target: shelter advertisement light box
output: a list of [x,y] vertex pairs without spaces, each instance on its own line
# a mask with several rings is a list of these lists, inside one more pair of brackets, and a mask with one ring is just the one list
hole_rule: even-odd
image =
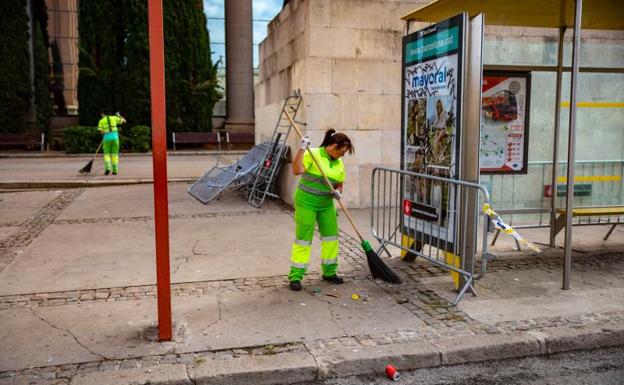
[[480,139],[480,167],[481,173],[488,174],[527,174],[528,141],[530,86],[530,72],[504,72],[486,71],[483,78],[482,89],[482,113]]
[[[465,29],[467,23],[465,14],[461,14],[403,37],[402,86],[403,103],[402,110],[401,168],[408,171],[448,178],[457,179],[459,174],[458,164],[460,147],[461,103]],[[403,193],[404,226],[423,237],[427,243],[443,244],[445,250],[452,250],[455,236],[456,197],[452,191],[437,184],[427,184],[421,177],[404,181]]]

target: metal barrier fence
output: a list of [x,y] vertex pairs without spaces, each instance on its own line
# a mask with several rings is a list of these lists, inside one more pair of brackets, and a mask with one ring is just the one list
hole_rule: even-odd
[[[546,161],[528,162],[528,171],[526,175],[481,175],[481,181],[491,193],[492,205],[497,208],[497,212],[504,215],[508,222],[518,228],[550,227],[552,183],[552,162]],[[599,161],[575,161],[575,188],[574,207],[607,207],[624,205],[624,160],[603,160]],[[587,225],[624,223],[624,216],[586,216],[574,218],[573,225]],[[559,176],[556,203],[557,208],[565,207],[565,176]],[[560,160],[558,174],[565,175],[565,167],[567,162]]]
[[[459,292],[452,305],[457,304],[468,289],[475,294],[473,281],[482,277],[487,269],[487,262],[489,258],[487,237],[489,220],[487,214],[482,214],[480,208],[486,203],[490,203],[489,193],[486,188],[478,184],[431,175],[381,167],[376,167],[372,173],[371,232],[381,245],[377,251],[385,250],[390,255],[386,246],[391,245],[401,249],[402,254],[408,258],[421,257],[442,268],[455,273],[454,279]],[[480,250],[481,272],[475,275],[475,260]],[[484,229],[479,233],[477,229],[480,224]],[[481,247],[478,251],[479,234]]]

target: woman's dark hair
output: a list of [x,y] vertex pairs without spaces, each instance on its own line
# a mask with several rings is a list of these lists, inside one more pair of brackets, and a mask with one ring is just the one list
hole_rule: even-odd
[[333,144],[337,144],[337,148],[341,148],[345,146],[348,147],[348,152],[350,155],[354,153],[355,149],[351,141],[347,135],[342,133],[337,133],[335,129],[330,129],[326,131],[326,132],[323,140],[320,147],[326,147]]

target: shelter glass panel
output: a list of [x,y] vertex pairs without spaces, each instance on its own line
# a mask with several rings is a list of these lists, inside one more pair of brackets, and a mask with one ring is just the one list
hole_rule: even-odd
[[486,25],[485,30],[483,56],[484,54],[484,64],[501,65],[535,65],[544,66],[546,65],[555,66],[557,62],[558,29],[548,28],[528,28],[512,27],[490,26]]
[[[591,67],[624,68],[624,31],[586,30],[581,30],[580,67]],[[572,48],[572,39],[573,35],[571,30],[567,30],[565,35],[564,46],[564,66],[571,66]]]
[[[580,73],[578,79],[576,149],[576,160],[591,160],[624,159],[624,73]],[[564,73],[562,85],[562,104],[561,117],[562,125],[560,150],[559,155],[560,159],[565,159],[567,151],[567,131],[569,118],[570,82],[570,73]]]

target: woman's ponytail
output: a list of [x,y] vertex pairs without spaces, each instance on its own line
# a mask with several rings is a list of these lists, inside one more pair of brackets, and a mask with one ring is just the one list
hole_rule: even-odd
[[321,144],[321,147],[326,147],[336,143],[339,148],[346,146],[349,154],[354,154],[354,148],[349,137],[345,134],[341,133],[337,133],[335,129],[328,129],[325,134],[324,138]]
[[336,131],[335,129],[328,129],[325,134],[324,138],[320,146],[321,147],[327,147],[327,146],[332,144],[336,142],[334,141],[332,141],[332,137],[335,135]]

